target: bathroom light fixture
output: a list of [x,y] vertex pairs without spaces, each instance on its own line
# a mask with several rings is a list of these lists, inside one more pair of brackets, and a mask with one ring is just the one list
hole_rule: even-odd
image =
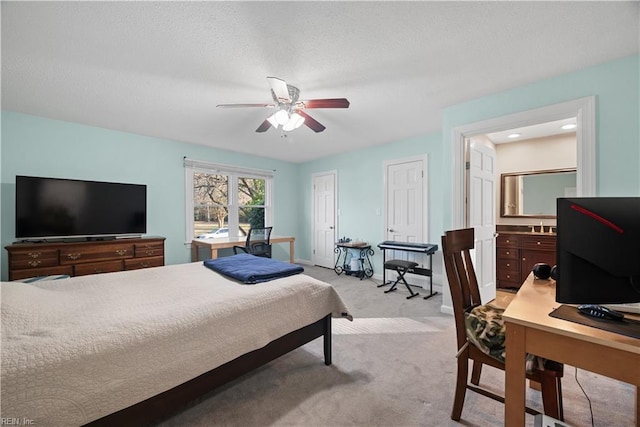
[[561,125],[561,129],[566,130],[568,130],[576,128],[577,126],[576,124],[570,123],[571,124],[566,124],[562,126]]
[[508,135],[508,138],[512,138],[511,139],[520,137],[522,135],[519,133],[515,133]]

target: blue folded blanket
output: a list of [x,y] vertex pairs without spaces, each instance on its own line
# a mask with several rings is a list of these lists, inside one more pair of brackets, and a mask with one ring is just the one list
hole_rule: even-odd
[[249,254],[238,254],[236,255],[203,261],[205,266],[219,273],[231,278],[242,282],[246,284],[254,284],[268,281],[301,273],[304,271],[303,267],[296,265],[269,258],[259,257]]

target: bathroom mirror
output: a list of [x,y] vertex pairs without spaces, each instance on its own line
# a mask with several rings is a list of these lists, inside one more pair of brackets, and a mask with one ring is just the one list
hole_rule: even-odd
[[556,218],[556,198],[561,197],[576,197],[576,168],[562,169],[507,173],[501,175],[500,217],[522,217],[545,218]]

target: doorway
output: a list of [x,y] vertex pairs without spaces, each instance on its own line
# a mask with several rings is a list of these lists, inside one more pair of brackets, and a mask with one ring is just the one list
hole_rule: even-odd
[[595,97],[591,96],[575,100],[471,124],[459,127],[453,128],[452,153],[453,157],[451,214],[452,220],[451,229],[465,227],[464,203],[466,195],[463,183],[465,167],[465,139],[472,136],[496,132],[503,130],[563,119],[569,117],[576,117],[577,181],[577,195],[582,196],[595,196],[596,186],[595,101]]
[[336,241],[337,232],[336,227],[336,217],[337,195],[336,187],[337,181],[337,170],[312,175],[313,195],[313,241],[312,260],[313,264],[319,266],[327,268],[334,268],[335,262],[334,244]]
[[465,145],[467,163],[466,184],[467,191],[466,220],[469,227],[473,227],[475,232],[475,248],[473,252],[481,301],[486,302],[495,298],[496,292],[495,257],[496,204],[497,184],[496,150],[494,145],[485,135],[467,138]]
[[[428,241],[428,225],[427,170],[428,160],[427,156],[418,156],[409,158],[393,160],[384,162],[384,173],[385,193],[384,240],[404,242],[421,243]],[[422,254],[403,251],[392,251],[387,255],[387,259],[398,259],[416,262],[422,267],[426,265],[427,257]]]
[[[470,196],[465,184],[466,146],[465,140],[473,136],[479,135],[564,119],[570,117],[576,117],[577,183],[577,196],[594,196],[596,191],[596,176],[595,161],[596,155],[595,134],[595,97],[592,96],[523,112],[453,128],[452,153],[453,157],[451,215],[451,229],[464,228],[470,226],[467,215],[466,200]],[[443,288],[445,294],[441,311],[452,313],[450,293],[447,286]],[[482,265],[476,265],[477,274],[482,276]]]

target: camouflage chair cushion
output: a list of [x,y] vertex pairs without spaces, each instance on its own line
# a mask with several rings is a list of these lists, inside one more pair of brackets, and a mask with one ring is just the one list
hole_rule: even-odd
[[[505,361],[505,326],[502,316],[504,309],[488,304],[475,306],[465,314],[465,323],[467,339],[479,349],[486,354],[504,363]],[[542,370],[544,361],[532,355],[527,354],[526,361],[526,369],[530,373],[536,366]]]

